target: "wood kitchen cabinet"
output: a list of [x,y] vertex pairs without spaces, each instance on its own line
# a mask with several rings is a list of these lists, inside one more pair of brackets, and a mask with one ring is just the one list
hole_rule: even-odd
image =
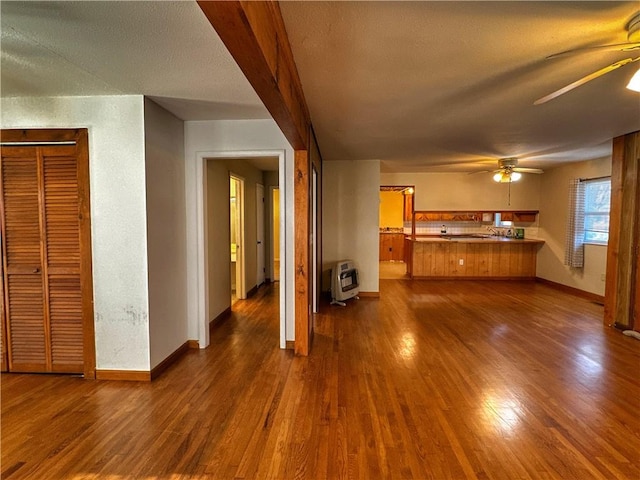
[[416,212],[416,221],[419,222],[446,221],[479,221],[480,214],[476,212]]
[[412,245],[411,275],[415,278],[442,278],[446,277],[479,278],[535,278],[536,272],[536,259],[539,243],[513,240],[504,242],[442,242],[415,241]]
[[480,217],[478,213],[472,212],[462,212],[458,213],[453,213],[452,216],[452,221],[456,221],[475,222],[479,221]]
[[380,242],[379,261],[404,261],[404,234],[400,233],[380,233]]
[[535,222],[538,211],[508,211],[504,212],[501,212],[501,221],[509,221],[529,223]]
[[381,232],[380,236],[379,245],[379,261],[391,261],[391,234],[382,234]]
[[404,234],[394,234],[392,241],[392,260],[397,261],[404,261]]
[[523,211],[521,212],[514,212],[514,221],[519,222],[535,222],[536,220],[537,211]]
[[421,222],[440,221],[444,218],[442,218],[442,213],[434,212],[416,212],[415,218],[416,222]]
[[535,222],[538,211],[533,210],[527,211],[500,211],[502,212],[490,211],[479,212],[477,211],[415,211],[415,222],[481,222],[486,223],[493,222],[496,213],[500,213],[502,221],[511,221],[516,222],[531,223]]

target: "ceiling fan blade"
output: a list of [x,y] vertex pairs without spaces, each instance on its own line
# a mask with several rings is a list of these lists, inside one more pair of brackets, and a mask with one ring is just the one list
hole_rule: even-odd
[[583,47],[560,52],[546,57],[546,59],[551,59],[568,56],[576,54],[587,53],[601,51],[621,51],[625,52],[639,50],[640,48],[640,42],[627,42],[627,43],[603,45],[588,47]]
[[576,81],[535,101],[533,105],[539,105],[545,103],[586,83],[627,64],[634,62],[640,59],[640,57],[635,58],[629,58],[621,60],[605,67],[584,77],[583,77]]
[[513,171],[524,173],[540,174],[544,173],[544,171],[540,169],[534,168],[525,168],[515,167],[517,168],[513,168]]

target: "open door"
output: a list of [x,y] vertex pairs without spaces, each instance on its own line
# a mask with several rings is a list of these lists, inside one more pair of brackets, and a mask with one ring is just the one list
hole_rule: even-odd
[[318,174],[314,165],[312,167],[312,181],[311,204],[311,223],[310,227],[311,247],[311,264],[312,274],[311,278],[312,284],[311,288],[312,294],[312,313],[319,313],[319,277],[318,273],[319,254],[318,249],[319,245],[318,238]]
[[265,207],[264,186],[260,184],[256,184],[256,236],[257,240],[256,251],[257,267],[256,286],[259,287],[265,282],[265,275],[266,271],[265,262],[265,226],[264,217]]
[[244,179],[230,174],[230,257],[231,279],[231,288],[232,304],[237,300],[242,299],[246,299],[245,276],[244,231]]
[[280,281],[280,200],[280,193],[279,188],[275,187],[272,191],[272,217],[271,221],[272,229],[272,240],[271,244],[272,248],[272,256],[273,262],[271,270],[272,271],[273,281]]

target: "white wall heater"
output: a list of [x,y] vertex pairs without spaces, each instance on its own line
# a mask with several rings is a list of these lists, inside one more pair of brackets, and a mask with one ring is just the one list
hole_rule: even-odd
[[333,265],[331,273],[331,295],[332,299],[331,304],[346,306],[345,300],[352,298],[358,298],[359,290],[359,281],[357,268],[352,260],[343,260]]

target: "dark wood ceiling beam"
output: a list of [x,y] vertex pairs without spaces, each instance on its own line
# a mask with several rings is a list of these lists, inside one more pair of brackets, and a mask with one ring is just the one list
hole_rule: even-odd
[[297,150],[308,150],[310,117],[279,6],[277,2],[267,1],[207,1],[199,0],[198,4],[243,72],[293,148]]

